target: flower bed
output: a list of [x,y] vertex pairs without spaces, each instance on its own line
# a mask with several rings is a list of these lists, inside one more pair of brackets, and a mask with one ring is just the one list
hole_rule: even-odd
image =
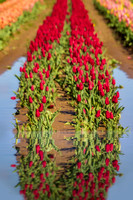
[[10,37],[17,31],[21,24],[22,24],[29,21],[30,19],[34,19],[36,17],[42,6],[39,0],[33,0],[26,2],[28,1],[17,1],[13,0],[11,1],[7,1],[1,4],[0,5],[0,50],[2,50],[9,40]]
[[129,0],[123,1],[124,0],[120,1],[107,0],[109,1],[103,0],[94,0],[94,4],[96,8],[100,11],[100,13],[104,15],[104,16],[107,20],[110,27],[111,27],[121,36],[122,42],[125,46],[132,46],[133,44],[133,5]]

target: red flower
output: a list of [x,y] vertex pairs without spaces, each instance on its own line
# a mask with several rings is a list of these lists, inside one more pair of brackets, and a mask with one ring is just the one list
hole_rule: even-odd
[[49,78],[49,71],[46,71],[46,78]]
[[116,96],[118,99],[120,96],[119,91],[117,91]]
[[36,109],[36,117],[40,117],[40,113],[38,109]]
[[106,97],[105,102],[106,105],[110,104],[109,103],[109,99],[110,98]]
[[49,91],[49,87],[47,85],[46,87],[46,91]]
[[40,148],[40,146],[38,145],[36,145],[36,153],[39,154]]
[[12,96],[11,99],[14,100],[17,98],[14,96]]
[[32,179],[33,178],[35,177],[35,176],[33,172],[31,174]]
[[11,167],[16,167],[16,164],[12,164]]
[[33,75],[31,71],[29,76],[31,77],[29,78],[33,78]]
[[106,144],[105,148],[106,152],[109,152],[110,150],[110,145],[108,144]]
[[113,104],[114,103],[118,103],[118,99],[117,96],[114,95],[112,99]]
[[32,167],[33,163],[33,161],[30,161],[29,163],[29,167]]
[[100,118],[100,114],[101,110],[98,110],[95,116],[98,118],[99,116]]
[[112,112],[110,112],[110,118],[113,119],[114,117]]
[[106,164],[106,166],[108,166],[110,161],[109,158],[106,158],[105,162]]
[[43,110],[43,105],[44,104],[40,103],[39,112],[42,112]]
[[115,177],[112,177],[112,183],[115,183],[116,179]]
[[81,102],[81,97],[78,93],[77,97],[77,101],[80,102]]
[[28,75],[25,71],[25,77],[27,80],[28,76]]
[[33,103],[33,98],[32,100],[31,96],[29,96],[29,103]]
[[32,91],[34,91],[34,85],[32,85],[31,88]]
[[81,167],[81,162],[78,162],[77,165],[78,169],[82,168]]
[[47,164],[46,161],[43,161],[42,164],[44,168],[45,168]]
[[46,98],[47,97],[43,96],[42,101],[42,103],[46,103]]
[[95,146],[95,147],[98,152],[100,152],[101,151],[98,145]]
[[113,151],[113,143],[111,143],[110,146],[110,151]]
[[115,85],[116,83],[115,79],[112,79],[112,84]]
[[41,149],[39,152],[40,160],[42,161],[44,157],[43,152]]
[[109,119],[110,117],[110,112],[108,111],[106,111],[106,118]]
[[40,90],[43,90],[44,88],[42,81],[40,84]]

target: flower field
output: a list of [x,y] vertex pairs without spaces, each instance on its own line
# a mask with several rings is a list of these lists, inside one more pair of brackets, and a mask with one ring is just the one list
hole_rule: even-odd
[[109,26],[115,29],[116,31],[121,37],[124,45],[128,46],[132,46],[133,42],[133,5],[131,1],[129,0],[115,1],[111,0],[105,1],[107,0],[94,0],[94,4],[96,8],[100,11],[108,21]]
[[40,6],[42,1],[38,0],[23,1],[18,1],[12,0],[10,1],[6,1],[0,4],[0,50],[2,50],[5,46],[5,45],[9,40],[12,35],[19,29],[20,25],[21,25],[25,22],[35,18],[38,13],[40,9]]
[[[29,47],[24,65],[20,67],[20,76],[15,75],[19,82],[19,89],[11,99],[15,100],[17,99],[21,107],[27,109],[27,121],[20,127],[16,116],[15,128],[17,128],[16,141],[22,137],[27,139],[27,155],[21,156],[18,165],[11,165],[19,175],[19,183],[16,185],[21,187],[20,193],[26,199],[66,199],[103,200],[107,198],[109,189],[115,182],[117,176],[122,176],[119,172],[120,165],[119,156],[121,152],[119,140],[125,132],[125,129],[121,126],[119,122],[123,108],[120,104],[120,95],[114,79],[112,73],[111,63],[109,59],[105,57],[103,50],[103,43],[99,40],[98,36],[95,32],[94,26],[82,1],[78,0],[67,1],[57,0],[53,8],[51,15],[47,17],[39,27],[37,31],[35,39],[31,41]],[[58,174],[59,166],[56,165],[55,151],[59,151],[58,146],[56,146],[52,137],[53,133],[53,123],[60,110],[53,110],[56,106],[56,100],[58,95],[57,84],[59,84],[62,89],[71,99],[71,105],[74,109],[75,113],[72,120],[69,124],[74,127],[75,132],[74,136],[66,139],[73,142],[75,154],[69,162],[71,163],[62,174]],[[98,133],[99,126],[105,131],[101,137]],[[17,114],[19,115],[19,109]]]

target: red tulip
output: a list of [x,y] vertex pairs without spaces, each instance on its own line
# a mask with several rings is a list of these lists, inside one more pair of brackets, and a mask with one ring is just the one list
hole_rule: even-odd
[[77,97],[77,101],[80,102],[81,102],[81,97],[78,93]]
[[105,102],[106,105],[110,104],[109,103],[109,99],[110,98],[106,97]]
[[33,165],[33,161],[30,161],[29,163],[29,167],[31,167]]
[[43,96],[42,101],[42,103],[46,103],[46,98],[47,97]]
[[108,144],[106,144],[105,148],[106,152],[109,152],[110,150],[110,145]]
[[95,146],[95,147],[98,152],[100,152],[101,151],[98,145]]
[[33,98],[32,100],[31,96],[29,96],[29,103],[33,103]]
[[98,110],[95,116],[98,118],[99,116],[100,118],[100,114],[101,110]]
[[38,109],[36,109],[36,117],[40,117],[40,113]]
[[106,118],[109,119],[110,117],[110,112],[108,111],[106,111]]
[[12,96],[11,99],[14,100],[17,98],[14,96]]

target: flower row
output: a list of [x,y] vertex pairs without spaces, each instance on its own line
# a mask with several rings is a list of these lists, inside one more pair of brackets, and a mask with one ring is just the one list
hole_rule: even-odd
[[66,76],[64,82],[65,87],[69,94],[76,100],[77,105],[75,105],[77,115],[75,120],[78,129],[82,127],[85,128],[91,129],[95,127],[98,128],[101,123],[107,127],[116,127],[119,122],[120,113],[123,108],[119,107],[119,92],[117,91],[116,82],[114,78],[112,77],[112,73],[108,64],[102,53],[102,47],[103,43],[98,40],[97,34],[94,33],[94,27],[89,18],[82,2],[79,0],[78,4],[73,0],[72,1],[72,15],[70,19],[71,21],[71,32],[68,43],[69,56],[67,57],[67,61],[66,66],[64,70]]
[[34,128],[37,130],[42,130],[42,126],[43,128],[48,130],[51,128],[51,124],[56,113],[52,113],[46,109],[49,108],[53,108],[55,100],[56,94],[56,86],[54,80],[58,72],[58,62],[57,57],[58,52],[55,53],[56,46],[58,46],[59,40],[61,36],[61,33],[63,30],[67,7],[67,1],[58,0],[53,9],[51,17],[47,17],[39,28],[36,35],[35,40],[30,42],[29,50],[27,53],[27,61],[25,62],[23,67],[20,67],[21,76],[17,77],[20,82],[20,86],[18,91],[16,94],[18,99],[20,99],[20,105],[27,107],[28,111],[28,115],[29,129]]

